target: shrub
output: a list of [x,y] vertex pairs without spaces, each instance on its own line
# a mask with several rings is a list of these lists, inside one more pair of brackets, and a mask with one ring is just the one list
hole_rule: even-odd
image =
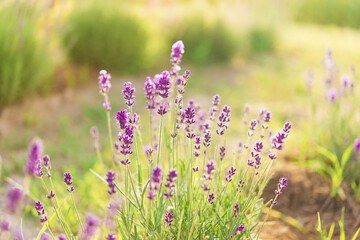
[[89,64],[95,67],[103,67],[120,72],[135,72],[144,68],[144,59],[146,55],[145,51],[147,42],[147,35],[139,19],[130,11],[120,10],[119,5],[112,5],[92,3],[84,8],[76,8],[72,10],[68,19],[63,39],[64,44],[67,50],[69,57],[76,62]]
[[360,0],[343,0],[339,1],[335,0],[306,0],[301,3],[299,8],[296,13],[295,18],[297,21],[306,22],[310,22],[325,25],[333,24],[335,25],[349,27],[357,29],[360,27],[360,15],[358,14],[358,10],[360,7]]
[[175,33],[173,40],[182,39],[187,46],[188,52],[189,52],[187,57],[191,62],[201,64],[218,62],[228,62],[233,57],[237,50],[237,44],[235,36],[227,25],[222,19],[218,19],[211,23],[206,22],[203,16],[198,15],[196,16],[190,16],[185,19],[181,26]]
[[246,43],[247,41],[249,49],[251,55],[253,53],[258,54],[270,52],[271,52],[275,49],[276,39],[276,35],[274,30],[270,27],[254,25],[248,31],[245,35],[245,41]]
[[48,90],[51,86],[52,81],[53,65],[52,57],[49,52],[49,47],[40,33],[40,31],[37,27],[38,23],[38,12],[32,6],[18,3],[4,5],[0,10],[0,100],[0,107],[12,103],[26,96]]

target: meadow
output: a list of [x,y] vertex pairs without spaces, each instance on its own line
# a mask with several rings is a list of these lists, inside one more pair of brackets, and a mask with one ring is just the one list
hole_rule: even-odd
[[[92,1],[80,4],[75,1],[59,2],[6,1],[0,5],[0,22],[10,25],[0,24],[0,158],[1,162],[0,239],[345,239],[358,239],[360,230],[359,207],[360,195],[359,160],[360,156],[359,109],[360,88],[357,71],[360,51],[357,43],[360,39],[359,22],[352,9],[356,7],[357,1],[295,1],[291,4],[244,1],[136,1],[132,4],[108,0],[101,3]],[[322,14],[316,14],[311,9],[324,3]],[[333,9],[341,9],[336,16]]]

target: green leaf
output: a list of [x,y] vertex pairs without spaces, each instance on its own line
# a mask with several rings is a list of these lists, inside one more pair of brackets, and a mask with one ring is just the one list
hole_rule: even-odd
[[341,162],[341,166],[343,170],[344,169],[346,165],[351,158],[353,149],[353,146],[352,145],[348,147],[345,151],[342,156]]
[[360,227],[354,235],[352,239],[352,240],[356,240],[357,237],[360,231]]
[[336,169],[338,169],[340,166],[336,155],[331,152],[325,148],[320,146],[316,146],[318,147],[316,148],[318,153],[319,153],[325,157],[330,160],[335,168]]

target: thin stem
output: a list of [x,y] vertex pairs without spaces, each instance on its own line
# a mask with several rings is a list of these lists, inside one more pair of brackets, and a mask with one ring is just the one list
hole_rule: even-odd
[[273,202],[270,207],[268,212],[267,213],[267,214],[258,233],[256,237],[256,240],[258,240],[258,239],[263,228],[265,223],[267,220],[269,216],[270,212],[272,209],[274,205],[274,202],[276,202],[276,200],[278,196],[279,195],[276,195],[273,201]]
[[45,224],[53,239],[55,240],[56,239],[49,226],[48,222],[45,223]]
[[163,115],[161,115],[160,120],[159,136],[158,147],[157,162],[157,166],[159,163],[160,155],[161,147],[162,131],[163,119]]
[[[114,148],[112,137],[111,121],[110,118],[110,111],[107,111],[107,115],[108,129],[109,136],[110,148],[112,154],[114,151],[113,147]],[[108,102],[108,96],[107,94],[103,95],[105,96],[105,101]]]
[[73,201],[74,207],[78,218],[78,222],[79,221],[83,232],[85,232],[84,227],[79,214],[78,210],[76,206],[75,200],[73,194],[73,192],[71,192],[71,196]]
[[96,148],[96,151],[97,157],[100,163],[103,164],[103,162],[101,154],[99,148]]

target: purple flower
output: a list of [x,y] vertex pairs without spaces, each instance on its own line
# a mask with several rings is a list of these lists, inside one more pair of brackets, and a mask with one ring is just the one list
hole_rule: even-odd
[[355,139],[354,145],[354,149],[357,155],[358,154],[360,153],[360,138],[356,138],[358,139]]
[[52,239],[48,233],[44,232],[41,236],[40,240],[48,240]]
[[237,192],[241,192],[243,190],[240,190],[244,187],[245,181],[243,181],[242,178],[239,182],[238,186],[236,190]]
[[225,146],[221,146],[223,147],[220,147],[220,153],[219,151],[220,159],[222,161],[225,155],[225,150],[226,150]]
[[207,201],[211,204],[215,203],[214,202],[214,198],[215,199],[214,193],[210,193],[212,194],[209,194]]
[[171,58],[171,63],[174,64],[179,64],[181,62],[182,54],[184,54],[184,45],[182,41],[180,40],[176,42],[172,45],[172,47],[170,56]]
[[[234,233],[235,237],[239,232],[244,232],[244,227],[241,223],[241,225],[235,229],[235,235]],[[232,234],[230,237],[233,238]]]
[[254,131],[256,128],[257,123],[258,123],[257,119],[255,119],[251,121],[250,126],[249,128],[251,128],[249,129]]
[[72,177],[70,173],[64,173],[64,183],[71,188],[66,189],[70,192],[73,192],[74,191],[74,187],[72,186],[73,182],[72,181]]
[[29,146],[28,153],[28,160],[25,169],[25,173],[28,174],[34,174],[35,167],[36,163],[37,160],[42,157],[44,148],[43,143],[39,138],[34,138],[31,142]]
[[204,139],[203,144],[206,148],[210,146],[211,140],[211,136],[210,131],[206,131],[204,137]]
[[157,93],[160,97],[164,98],[168,98],[171,86],[171,80],[170,75],[168,71],[163,71],[161,74],[154,78],[154,81]]
[[94,143],[94,149],[97,150],[95,149],[100,149],[99,138],[99,134],[98,130],[96,126],[92,126],[94,127],[91,127],[90,131],[92,138],[92,139]]
[[47,221],[47,217],[45,216],[45,212],[43,204],[39,201],[37,203],[36,201],[34,205],[38,215],[41,216],[40,221],[41,222],[45,222]]
[[134,104],[135,95],[134,97],[135,88],[133,88],[131,87],[132,83],[130,82],[126,82],[124,83],[124,87],[125,89],[121,92],[124,94],[125,104],[130,107]]
[[48,199],[54,198],[52,197],[55,197],[55,194],[52,189],[47,197],[48,197]]
[[347,75],[343,75],[342,77],[341,75],[340,81],[341,79],[341,83],[344,88],[347,88],[350,84],[350,77]]
[[230,114],[231,108],[229,106],[225,105],[222,110],[222,111],[219,116],[218,120],[219,120],[217,124],[219,128],[220,129],[216,130],[217,134],[219,135],[223,135],[225,131],[228,127],[228,124],[226,123],[230,122]]
[[218,106],[220,103],[220,96],[218,95],[214,95],[216,96],[213,96],[212,104],[213,106],[210,111],[210,120],[213,121],[215,120],[215,116],[216,112],[218,112],[219,111]]
[[109,235],[105,238],[108,240],[116,240],[117,238],[115,234],[116,233],[111,233],[113,232],[107,234]]
[[338,96],[338,92],[336,88],[332,88],[328,90],[327,94],[327,98],[330,100],[331,100],[332,103],[335,103],[335,101]]
[[106,111],[110,112],[111,110],[110,102],[108,101],[104,101],[103,106],[106,110]]
[[35,161],[34,171],[34,175],[37,177],[41,177],[43,176],[42,165],[41,167],[42,159],[40,158]]
[[147,99],[146,103],[147,107],[147,109],[155,109],[155,102],[156,88],[154,83],[151,79],[150,77],[147,77],[144,85],[145,95],[146,99]]
[[16,188],[15,188],[11,190],[10,190],[7,195],[7,200],[8,204],[7,205],[7,209],[9,209],[13,214],[19,207],[19,205],[22,198],[22,191],[20,189]]
[[66,238],[65,234],[60,234],[59,236],[59,240],[66,240]]
[[195,114],[195,109],[190,106],[185,110],[184,114],[186,121],[185,120],[186,125],[185,129],[187,133],[186,137],[190,139],[192,139],[196,136],[195,135],[191,126],[195,123],[195,118],[194,120]]
[[176,170],[175,169],[171,169],[168,174],[168,178],[166,179],[167,183],[165,185],[166,188],[169,188],[169,192],[164,193],[164,194],[166,198],[170,198],[174,196],[174,190],[175,186],[174,182],[176,181],[178,174]]
[[199,167],[197,166],[198,167],[194,167],[192,168],[193,172],[195,172],[199,171]]
[[98,73],[101,75],[97,78],[99,79],[99,83],[100,93],[104,95],[108,93],[110,88],[111,88],[111,84],[110,82],[111,76],[109,72],[108,74],[106,70],[102,70]]
[[116,193],[115,188],[116,185],[114,181],[115,179],[115,173],[109,170],[106,175],[106,180],[110,189],[109,191],[108,189],[108,193],[111,195]]
[[263,120],[266,122],[270,122],[271,121],[271,117],[272,115],[270,111],[266,111],[264,115]]
[[152,159],[153,149],[149,146],[145,147],[144,146],[144,151],[147,158],[148,158],[148,162],[151,163],[152,161]]
[[236,169],[232,167],[230,168],[232,169],[228,170],[228,174],[225,179],[226,179],[227,182],[231,182],[233,180],[231,179],[234,174],[235,176]]
[[169,212],[165,214],[165,222],[169,223],[168,224],[168,226],[171,226],[171,224],[173,221],[174,216],[173,215],[171,212]]
[[287,179],[285,178],[281,178],[279,181],[278,187],[276,191],[275,189],[275,193],[276,195],[280,195],[282,194],[282,190],[284,190],[287,186]]
[[148,198],[151,200],[153,200],[156,195],[154,191],[158,191],[162,182],[161,180],[162,176],[162,170],[159,166],[155,166],[157,167],[152,168],[152,176],[149,180],[149,188],[150,190],[148,194]]
[[169,105],[169,104],[168,102],[164,102],[164,104],[159,106],[159,108],[157,112],[159,115],[163,115],[167,113],[168,112],[167,109]]
[[262,148],[264,147],[263,142],[259,141],[261,142],[256,142],[255,147],[254,145],[254,150],[258,152],[261,152]]
[[96,228],[101,225],[100,220],[96,215],[88,215],[86,218],[86,226],[84,234],[84,240],[90,239],[94,236],[96,232]]
[[216,163],[215,165],[214,161],[209,161],[210,162],[206,163],[206,166],[204,170],[205,174],[203,176],[205,180],[212,180],[213,178],[213,174],[215,173],[215,169]]
[[200,156],[200,152],[197,150],[200,150],[201,146],[201,139],[200,137],[196,137],[195,139],[194,148],[195,148],[194,155],[195,157],[199,157]]
[[239,206],[237,202],[236,202],[234,206],[234,216],[235,218],[239,216],[237,215],[239,211]]
[[10,224],[5,218],[0,224],[0,229],[3,231],[9,231],[10,229]]
[[289,133],[292,126],[289,122],[286,122],[284,126],[283,130],[285,133]]
[[118,111],[116,117],[114,117],[118,120],[120,128],[121,129],[125,129],[126,126],[129,121],[130,115],[130,113],[127,113],[126,109],[120,111]]

